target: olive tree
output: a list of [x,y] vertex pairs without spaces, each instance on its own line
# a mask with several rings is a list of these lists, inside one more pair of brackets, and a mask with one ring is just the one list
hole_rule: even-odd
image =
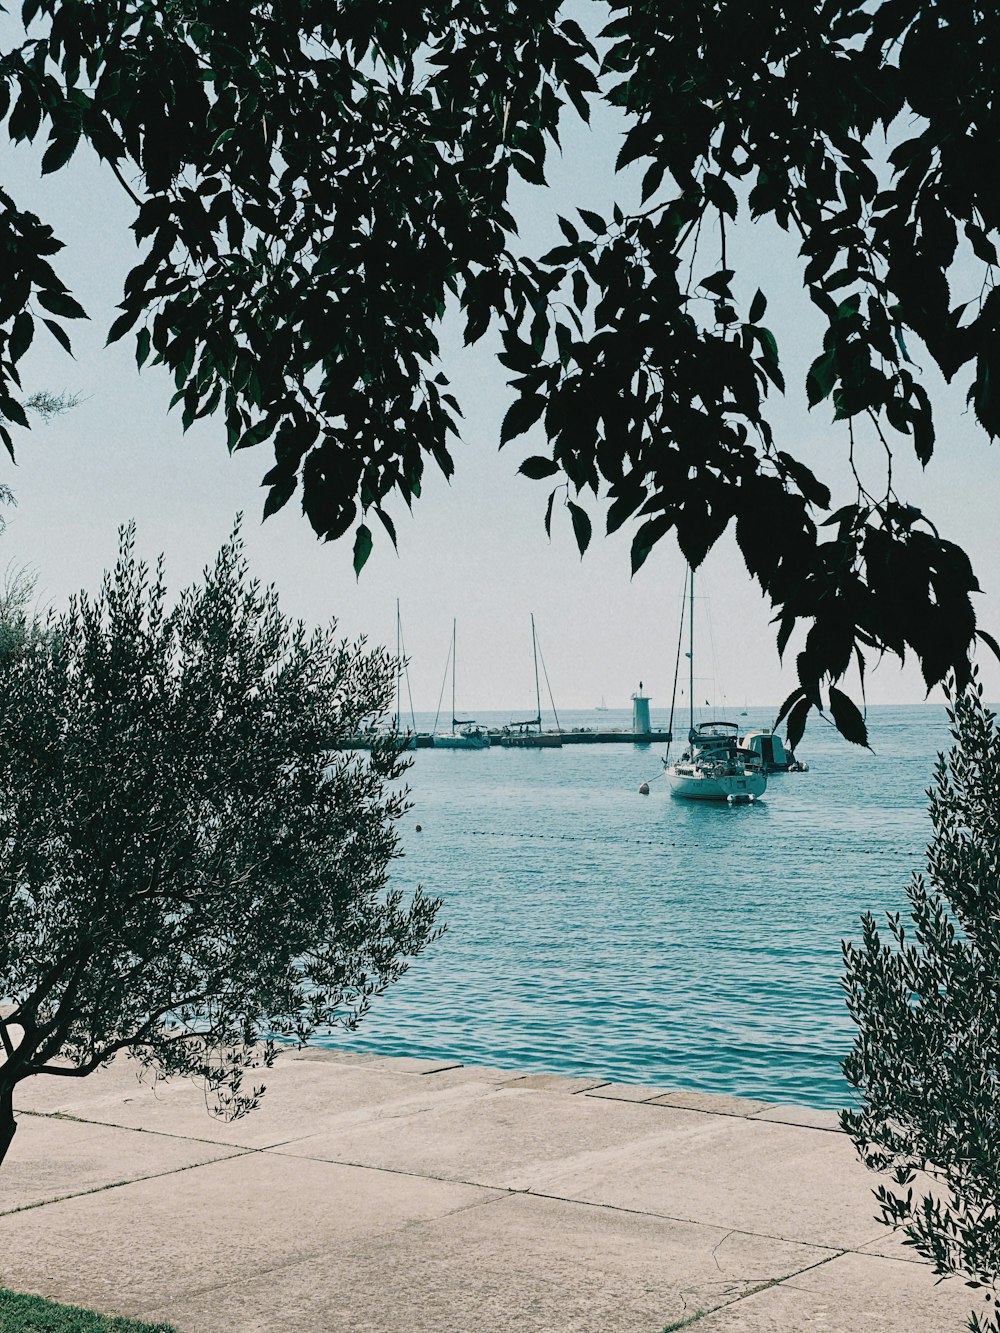
[[243,1086],[252,1071],[272,1064],[281,1037],[303,1044],[319,1029],[354,1022],[434,936],[437,902],[418,892],[408,901],[387,885],[387,869],[399,852],[394,823],[405,807],[401,746],[390,732],[361,754],[336,748],[384,714],[394,687],[393,663],[383,652],[336,640],[335,626],[310,632],[282,616],[275,593],[250,580],[237,529],[201,580],[168,609],[161,562],[153,572],[136,558],[132,528],[122,532],[119,559],[97,596],[79,595],[64,613],[30,625],[19,653],[0,655],[0,994],[7,1004],[0,1019],[0,1159],[15,1133],[14,1090],[26,1077],[80,1078],[125,1050],[158,1076],[191,1075],[205,1083],[219,1112],[236,1117],[255,1107],[264,1088]]
[[[859,1031],[843,1070],[861,1096],[861,1108],[842,1113],[842,1123],[870,1168],[890,1173],[892,1181],[875,1189],[884,1222],[904,1228],[906,1240],[943,1275],[960,1275],[993,1298],[1000,1275],[1000,808],[1000,733],[977,684],[954,696],[950,711],[955,746],[937,761],[935,788],[929,793],[933,833],[927,854],[927,875],[915,874],[908,888],[909,912],[890,915],[885,939],[870,914],[864,918],[862,943],[844,945],[848,1006]],[[991,1319],[973,1315],[970,1328],[1000,1333],[1000,1315],[994,1305]]]

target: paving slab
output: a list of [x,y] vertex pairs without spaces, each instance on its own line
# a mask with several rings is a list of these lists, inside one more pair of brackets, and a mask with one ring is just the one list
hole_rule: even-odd
[[592,1169],[616,1158],[630,1144],[638,1154],[659,1141],[672,1117],[701,1124],[704,1118],[693,1112],[607,1101],[537,1089],[505,1087],[491,1091],[488,1095],[432,1108],[412,1117],[400,1116],[389,1122],[337,1126],[279,1148],[281,1153],[402,1171],[508,1189],[530,1189],[559,1169],[580,1172],[585,1179]]
[[795,1273],[829,1256],[828,1251],[696,1225],[518,1195],[410,1227],[361,1247],[350,1244],[297,1265],[145,1311],[147,1318],[175,1320],[186,1333],[230,1333],[287,1328],[358,1333],[455,1333],[481,1329],[489,1333],[532,1330],[538,1333],[654,1333],[697,1309],[712,1308],[762,1283]]
[[754,1112],[752,1118],[756,1119],[817,1129],[832,1132],[840,1132],[839,1115],[837,1111],[791,1105],[776,1105],[762,1111]]
[[582,1077],[578,1078],[544,1073],[513,1075],[504,1081],[504,1085],[512,1088],[544,1090],[564,1093],[572,1095],[591,1090],[604,1086],[606,1081],[598,1079]]
[[[23,1116],[8,1160],[0,1169],[0,1199],[27,1210],[0,1215],[0,1283],[111,1313],[161,1318],[187,1333],[290,1329],[336,1333],[652,1333],[706,1310],[696,1333],[944,1333],[961,1329],[975,1297],[959,1284],[935,1287],[930,1271],[874,1218],[873,1176],[861,1166],[846,1135],[828,1132],[828,1113],[687,1094],[670,1091],[417,1061],[320,1051],[285,1054],[266,1078],[269,1088],[259,1111],[232,1126],[208,1116],[199,1090],[184,1081],[145,1088],[125,1062],[80,1081],[34,1081],[37,1114]],[[61,1106],[79,1119],[47,1114]]]
[[405,1073],[421,1075],[436,1073],[461,1067],[461,1060],[436,1060],[405,1056],[390,1057],[369,1053],[339,1051],[333,1048],[307,1047],[301,1050],[284,1053],[281,1058],[297,1059],[320,1062],[333,1062],[354,1065],[366,1064],[373,1067],[389,1070],[395,1073]]
[[951,1333],[961,1333],[972,1310],[985,1308],[975,1294],[958,1282],[937,1284],[930,1269],[894,1259],[847,1253],[715,1311],[692,1326],[697,1333]]
[[392,1114],[396,1108],[414,1114],[435,1102],[437,1093],[456,1096],[452,1089],[470,1086],[471,1093],[488,1091],[491,1086],[450,1065],[446,1074],[419,1074],[406,1065],[394,1071],[386,1062],[367,1062],[360,1065],[309,1061],[282,1057],[273,1069],[260,1071],[259,1080],[267,1089],[258,1110],[233,1122],[213,1115],[201,1088],[191,1080],[177,1079],[156,1083],[148,1076],[140,1081],[135,1064],[119,1061],[83,1080],[37,1077],[24,1083],[24,1102],[34,1109],[59,1113],[102,1124],[156,1131],[235,1146],[261,1148],[306,1136],[345,1117],[348,1123],[362,1123]]
[[363,1250],[375,1237],[491,1199],[493,1193],[473,1187],[251,1152],[187,1171],[66,1200],[60,1204],[0,1218],[0,1280],[12,1288],[115,1313],[139,1316],[150,1307],[202,1300],[202,1293],[222,1284],[237,1284],[302,1261],[346,1249]]
[[586,1093],[587,1096],[640,1103],[648,1102],[669,1093],[670,1089],[615,1082],[611,1082],[602,1084]]
[[61,1119],[28,1115],[19,1117],[16,1134],[0,1170],[0,1214],[75,1194],[104,1189],[121,1182],[169,1173],[232,1155],[233,1149],[153,1134],[141,1134]]
[[769,1102],[735,1097],[723,1094],[707,1093],[688,1090],[672,1090],[650,1099],[655,1104],[685,1108],[711,1114],[734,1116],[744,1118],[770,1110],[774,1104]]
[[642,1143],[626,1143],[605,1161],[585,1160],[573,1167],[537,1172],[532,1187],[537,1192],[691,1220],[835,1248],[857,1248],[877,1238],[880,1232],[871,1195],[873,1180],[857,1160],[847,1137],[802,1127],[642,1105],[633,1109],[636,1113],[669,1117],[660,1136]]
[[887,1257],[926,1266],[927,1262],[913,1246],[905,1243],[905,1234],[902,1229],[890,1230],[884,1228],[878,1239],[858,1248],[859,1252]]

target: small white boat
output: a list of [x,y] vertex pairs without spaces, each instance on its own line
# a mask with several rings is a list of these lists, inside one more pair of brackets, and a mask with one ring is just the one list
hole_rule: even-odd
[[433,748],[468,749],[480,750],[490,747],[490,735],[474,722],[470,721],[464,724],[454,724],[459,728],[449,733],[436,734],[433,738]]
[[663,761],[665,774],[673,796],[688,799],[735,803],[755,801],[764,794],[767,784],[761,753],[753,747],[745,748],[740,744],[739,726],[736,722],[716,721],[703,723],[696,727],[694,723],[694,573],[690,572],[689,617],[689,702],[690,714],[687,750],[672,764],[669,759],[684,625],[683,604],[679,631],[673,697],[667,737],[668,749]]
[[764,774],[794,772],[808,772],[808,765],[798,760],[792,752],[773,731],[751,730],[746,732],[740,741],[740,748],[754,752],[759,756]]

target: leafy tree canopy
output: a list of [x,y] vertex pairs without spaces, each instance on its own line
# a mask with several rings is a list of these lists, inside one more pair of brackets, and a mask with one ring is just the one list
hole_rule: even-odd
[[124,1049],[160,1077],[182,1073],[201,1079],[224,1113],[237,1116],[254,1107],[264,1088],[243,1083],[274,1060],[274,1036],[305,1043],[317,1028],[353,1023],[433,937],[437,901],[387,890],[387,866],[398,853],[394,822],[403,810],[401,749],[391,736],[376,740],[369,754],[328,753],[384,713],[392,694],[395,666],[384,654],[337,641],[333,627],[310,634],[281,615],[275,594],[249,581],[238,537],[223,547],[213,568],[168,611],[161,569],[151,576],[134,555],[132,531],[125,532],[116,568],[96,598],[80,597],[65,614],[28,627],[15,651],[0,652],[0,991],[7,1005],[0,1019],[0,1161],[13,1137],[15,1087],[27,1077],[84,1077]]
[[[799,686],[785,706],[794,743],[808,711],[866,650],[917,655],[929,687],[953,671],[963,684],[976,629],[971,597],[978,585],[965,555],[887,483],[832,512],[830,490],[769,424],[769,397],[783,391],[780,330],[767,327],[767,294],[733,261],[726,237],[739,219],[771,219],[796,238],[803,284],[823,323],[805,383],[809,404],[836,422],[847,452],[860,428],[927,463],[936,445],[935,417],[915,357],[965,384],[974,414],[991,438],[1000,427],[1000,300],[995,283],[1000,194],[994,158],[1000,125],[1000,12],[969,0],[815,0],[811,3],[629,0],[238,0],[24,0],[21,36],[0,58],[0,107],[11,139],[43,141],[42,171],[59,172],[86,139],[132,197],[141,258],[128,277],[111,340],[135,330],[137,360],[160,362],[173,374],[184,423],[221,413],[230,450],[271,442],[265,514],[300,492],[305,514],[323,539],[354,533],[358,569],[372,548],[371,515],[394,537],[390,501],[418,497],[427,458],[450,475],[449,437],[459,433],[460,401],[440,368],[437,330],[449,307],[464,310],[468,342],[498,329],[514,395],[501,432],[507,442],[541,422],[548,445],[520,470],[552,484],[545,522],[562,496],[582,551],[590,541],[595,501],[610,531],[633,524],[633,568],[670,531],[695,567],[730,523],[752,574],[774,603],[782,651],[797,623],[809,627],[798,662]],[[618,164],[643,171],[640,210],[564,210],[562,243],[541,256],[521,252],[509,200],[515,179],[544,188],[546,159],[568,117],[587,119],[599,99],[618,107],[625,131]],[[0,193],[0,414],[23,426],[16,369],[40,322],[68,348],[67,322],[85,315],[52,266],[61,244],[49,226]],[[859,711],[841,692],[827,700],[842,732],[864,741]]]

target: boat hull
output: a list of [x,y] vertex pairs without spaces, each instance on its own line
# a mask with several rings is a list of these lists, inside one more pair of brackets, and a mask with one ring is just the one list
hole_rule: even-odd
[[683,799],[700,800],[732,803],[754,801],[766,791],[766,779],[761,773],[731,774],[716,776],[706,773],[680,773],[667,768],[666,773],[672,796]]
[[433,747],[447,749],[480,750],[489,748],[490,742],[488,737],[480,737],[437,735],[433,739]]

